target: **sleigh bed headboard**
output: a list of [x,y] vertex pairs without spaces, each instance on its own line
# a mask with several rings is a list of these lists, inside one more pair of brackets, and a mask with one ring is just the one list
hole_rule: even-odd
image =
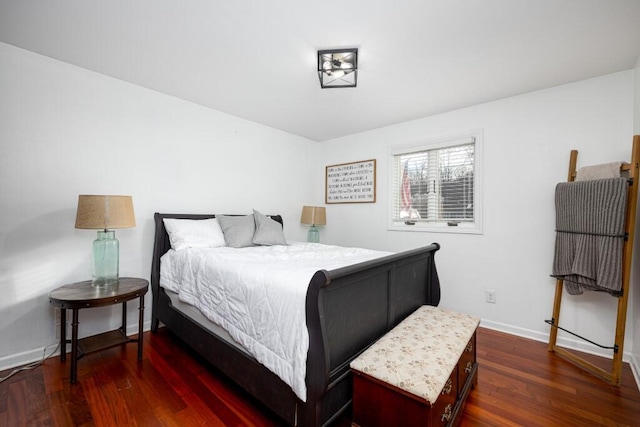
[[[180,219],[201,220],[215,218],[216,214],[173,214],[155,213],[154,216],[155,229],[154,246],[152,258],[151,275],[151,287],[153,292],[154,306],[158,293],[160,277],[160,259],[171,247],[170,240],[163,221],[165,218]],[[282,216],[278,215],[267,215],[267,216],[283,225],[283,221]]]

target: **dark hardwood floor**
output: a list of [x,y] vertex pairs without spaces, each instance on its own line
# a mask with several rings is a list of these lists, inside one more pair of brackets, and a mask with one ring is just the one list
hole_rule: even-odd
[[[207,364],[181,345],[179,339],[163,329],[157,334],[145,333],[143,361],[138,362],[135,343],[86,356],[79,361],[77,385],[69,385],[69,361],[61,363],[57,357],[46,360],[44,364],[32,370],[19,373],[0,384],[0,426],[136,426],[277,426],[282,423],[272,414],[210,368]],[[618,388],[609,385],[549,353],[545,344],[481,328],[478,332],[477,356],[480,365],[478,386],[470,395],[460,425],[469,426],[640,426],[640,394],[628,364],[624,366],[622,385]],[[597,357],[588,357],[595,363],[601,363],[607,371],[611,362]],[[336,423],[341,427],[350,425],[349,417],[344,417]]]

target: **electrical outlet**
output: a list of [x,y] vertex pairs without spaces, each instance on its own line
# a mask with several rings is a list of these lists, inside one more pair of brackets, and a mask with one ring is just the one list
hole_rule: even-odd
[[494,290],[486,290],[486,294],[485,292],[486,298],[486,302],[489,303],[495,304],[496,302],[496,291]]
[[54,309],[54,331],[55,337],[58,341],[60,338],[61,315],[60,309],[55,308],[57,309]]
[[[54,312],[54,335],[56,340],[59,340],[61,337],[61,310],[55,307]],[[70,337],[69,326],[69,319],[67,316],[66,320],[66,324],[64,325],[65,329],[66,337]]]

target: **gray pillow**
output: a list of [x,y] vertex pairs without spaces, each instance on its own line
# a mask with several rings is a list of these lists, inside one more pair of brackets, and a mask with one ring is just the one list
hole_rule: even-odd
[[255,210],[253,210],[253,215],[255,219],[255,223],[256,229],[253,238],[253,243],[257,245],[287,245],[282,226],[280,223],[270,218]]
[[238,216],[233,216],[217,215],[216,217],[222,229],[227,246],[235,248],[239,248],[253,246],[253,239],[255,231],[255,224],[254,215]]

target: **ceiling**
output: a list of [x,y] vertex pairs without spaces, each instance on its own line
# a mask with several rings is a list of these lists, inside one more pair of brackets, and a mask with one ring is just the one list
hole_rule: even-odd
[[[327,0],[316,2],[301,0],[54,0],[0,0],[0,41],[132,83],[313,140],[322,141],[502,98],[632,68],[640,55],[640,0]],[[359,49],[358,88],[321,89],[316,71],[317,49],[355,47]]]

